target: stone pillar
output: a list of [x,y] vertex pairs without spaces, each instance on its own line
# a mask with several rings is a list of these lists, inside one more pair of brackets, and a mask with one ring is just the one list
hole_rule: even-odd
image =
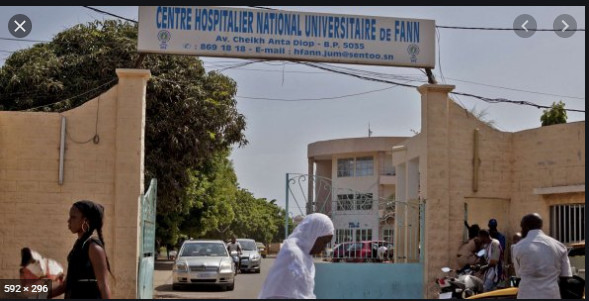
[[[450,261],[449,257],[452,252],[448,249],[450,205],[449,190],[450,183],[449,172],[449,104],[448,93],[455,89],[454,85],[436,85],[426,84],[417,88],[421,94],[421,133],[425,138],[425,156],[420,162],[423,166],[424,174],[421,174],[421,195],[426,200],[425,245],[424,281],[426,289],[434,281],[438,271]],[[431,290],[426,290],[426,298],[433,298]]]
[[140,218],[141,214],[140,197],[144,190],[144,149],[146,98],[146,84],[150,76],[149,70],[127,69],[116,69],[119,79],[116,109],[116,133],[115,137],[116,153],[115,161],[114,214],[114,254],[109,254],[116,280],[113,284],[113,297],[123,299],[136,298],[138,263],[140,248]]

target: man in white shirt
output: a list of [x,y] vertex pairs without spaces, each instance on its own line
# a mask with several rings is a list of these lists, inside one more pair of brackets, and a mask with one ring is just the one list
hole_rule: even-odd
[[549,236],[545,235],[541,229],[543,224],[542,219],[537,213],[525,215],[521,220],[522,236],[523,239],[513,246],[513,261],[516,273],[521,279],[519,286],[518,299],[561,299],[558,283],[559,277],[572,277],[572,275],[566,247],[560,242]]

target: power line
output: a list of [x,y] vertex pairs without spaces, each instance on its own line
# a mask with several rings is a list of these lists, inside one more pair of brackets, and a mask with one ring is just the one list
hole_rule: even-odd
[[[466,96],[478,99],[490,103],[508,103],[522,105],[532,106],[537,108],[541,108],[550,109],[552,106],[545,106],[536,104],[532,102],[526,101],[517,101],[504,98],[490,98],[468,93],[458,92],[450,92],[449,94],[459,95]],[[372,78],[365,76],[337,70],[333,70],[315,63],[301,62],[301,64],[307,65],[312,67],[334,72],[335,73],[351,76],[367,80],[379,82],[395,84],[401,86],[414,88],[418,88],[418,86],[408,84],[404,83],[400,83],[386,80]],[[574,109],[563,109],[567,111],[578,112],[585,112],[584,110]]]
[[[514,88],[496,85],[487,84],[479,82],[465,80],[454,78],[442,76],[444,83],[446,79],[478,85],[502,89],[529,93],[543,95],[560,97],[574,99],[584,100],[584,97],[572,96],[551,93],[535,91]],[[369,71],[361,69],[347,67],[349,68],[342,68],[354,72],[359,72],[363,73],[368,74],[382,78],[389,78],[398,79],[399,77],[395,75],[388,74],[377,72]],[[421,82],[427,82],[424,80],[414,80]]]
[[4,37],[0,37],[0,40],[16,41],[25,42],[42,43],[47,43],[51,41],[38,40],[24,39],[14,38]]
[[542,95],[553,96],[566,98],[584,100],[586,99],[583,97],[581,97],[562,95],[543,92],[539,92],[521,89],[512,88],[501,86],[487,84],[476,82],[458,79],[448,77],[448,79],[455,81],[468,83],[478,85],[497,88],[502,89],[514,91],[530,93]]
[[240,96],[238,95],[235,97],[248,99],[265,100],[288,101],[299,101],[322,100],[330,100],[350,97],[368,94],[382,91],[391,89],[397,87],[395,84],[394,86],[390,86],[385,88],[350,94],[338,96],[329,97],[315,98],[304,98],[292,99],[274,98],[258,97]]
[[49,104],[39,106],[27,109],[21,110],[19,110],[20,112],[27,111],[35,110],[41,108],[51,106],[60,103],[65,102],[78,97],[88,94],[91,92],[95,91],[109,84],[118,80],[118,78],[115,78],[97,87],[77,95],[72,97]]
[[136,23],[138,23],[138,21],[120,16],[109,12],[98,9],[88,6],[83,6],[83,7],[94,11],[100,13],[111,16],[121,19],[131,22]]
[[[529,29],[519,28],[507,28],[485,27],[476,27],[454,26],[450,26],[436,25],[436,28],[449,29],[473,30],[499,31],[549,31],[551,32],[560,31],[563,29],[535,29],[527,28]],[[585,31],[585,29],[581,29],[580,28],[576,29],[566,29],[569,31]]]

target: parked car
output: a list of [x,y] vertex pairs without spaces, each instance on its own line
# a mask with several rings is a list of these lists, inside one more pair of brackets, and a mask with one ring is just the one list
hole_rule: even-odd
[[221,240],[188,240],[183,243],[173,267],[173,289],[175,290],[184,286],[195,285],[215,285],[230,290],[234,290],[235,280],[234,276],[235,270],[233,261],[228,252],[226,244]]
[[242,272],[249,271],[253,271],[260,274],[261,268],[261,256],[258,250],[255,240],[251,239],[237,239],[242,249],[242,253],[240,257],[240,269]]
[[263,259],[267,257],[267,251],[266,247],[263,243],[259,242],[256,242],[257,247],[259,252]]
[[584,279],[585,279],[585,242],[584,241],[580,242],[571,244],[568,254],[569,260],[571,267],[573,275],[576,275]]
[[348,256],[348,249],[355,243],[351,242],[342,242],[344,243],[336,244],[331,253],[331,257],[333,262],[335,262],[344,261]]
[[371,241],[349,242],[345,242],[338,245],[333,249],[332,258],[333,262],[343,261],[350,262],[368,262],[377,260],[377,251],[379,247],[383,245],[387,247],[386,255],[387,259],[392,259],[394,250],[393,244],[385,241],[378,240],[374,241],[370,240]]

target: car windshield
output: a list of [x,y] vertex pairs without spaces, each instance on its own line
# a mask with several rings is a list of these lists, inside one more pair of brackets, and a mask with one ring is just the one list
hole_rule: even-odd
[[246,251],[250,251],[257,250],[257,247],[254,241],[250,240],[238,240],[239,244],[240,244],[242,249]]
[[227,256],[227,252],[223,243],[187,243],[183,248],[181,256],[200,257],[215,256]]

